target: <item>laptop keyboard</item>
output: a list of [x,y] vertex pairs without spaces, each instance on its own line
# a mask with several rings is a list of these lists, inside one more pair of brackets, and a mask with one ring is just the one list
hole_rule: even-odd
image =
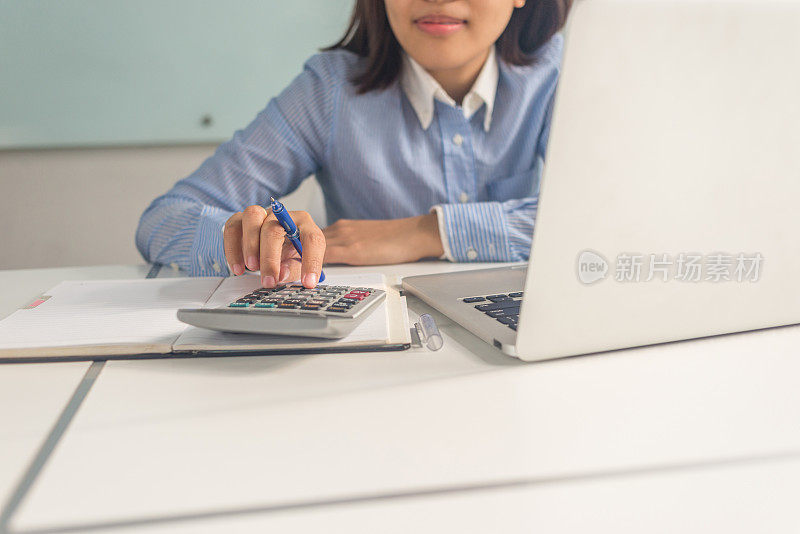
[[523,292],[513,292],[513,293],[471,297],[463,298],[461,302],[473,306],[477,310],[495,319],[515,331],[517,330],[519,313],[523,295]]

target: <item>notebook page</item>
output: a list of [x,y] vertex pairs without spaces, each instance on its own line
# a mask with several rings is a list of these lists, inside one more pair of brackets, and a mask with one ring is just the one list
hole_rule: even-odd
[[[388,308],[385,300],[347,336],[339,340],[323,340],[311,338],[254,334],[227,333],[189,326],[180,336],[173,347],[176,351],[207,350],[255,350],[320,348],[344,345],[361,345],[386,343],[389,339]],[[204,307],[213,308],[223,306],[260,287],[260,278],[255,274],[225,279]],[[386,289],[383,274],[357,274],[326,277],[324,284]]]
[[0,356],[12,357],[80,356],[149,353],[167,353],[186,325],[176,319],[177,308],[201,306],[219,285],[222,278],[203,278],[97,281],[70,281],[61,283],[44,294],[51,297],[35,308],[16,311],[0,323]]

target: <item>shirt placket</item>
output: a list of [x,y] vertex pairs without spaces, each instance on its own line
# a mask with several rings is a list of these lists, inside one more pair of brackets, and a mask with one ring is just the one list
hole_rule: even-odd
[[437,100],[435,103],[443,150],[443,167],[447,193],[447,203],[452,204],[473,202],[476,198],[476,186],[477,182],[471,130],[468,120],[464,117],[463,112],[460,108],[455,108]]

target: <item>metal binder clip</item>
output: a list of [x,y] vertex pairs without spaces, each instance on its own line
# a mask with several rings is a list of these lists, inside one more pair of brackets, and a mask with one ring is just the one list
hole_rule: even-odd
[[429,350],[434,351],[440,350],[443,346],[443,339],[435,322],[432,316],[428,314],[421,314],[418,322],[414,325],[421,344],[425,344]]

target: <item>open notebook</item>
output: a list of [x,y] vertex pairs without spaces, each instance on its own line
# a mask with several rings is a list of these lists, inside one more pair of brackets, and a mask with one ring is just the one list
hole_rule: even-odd
[[318,352],[352,352],[407,349],[411,341],[405,298],[395,288],[386,285],[382,274],[333,276],[326,284],[379,288],[386,291],[386,299],[347,337],[337,340],[226,333],[197,328],[178,321],[175,314],[179,308],[222,305],[259,287],[259,276],[249,275],[232,278],[189,278],[105,281],[75,281],[63,282],[47,292],[29,308],[18,310],[0,322],[0,361],[80,360],[242,354],[284,354]]

